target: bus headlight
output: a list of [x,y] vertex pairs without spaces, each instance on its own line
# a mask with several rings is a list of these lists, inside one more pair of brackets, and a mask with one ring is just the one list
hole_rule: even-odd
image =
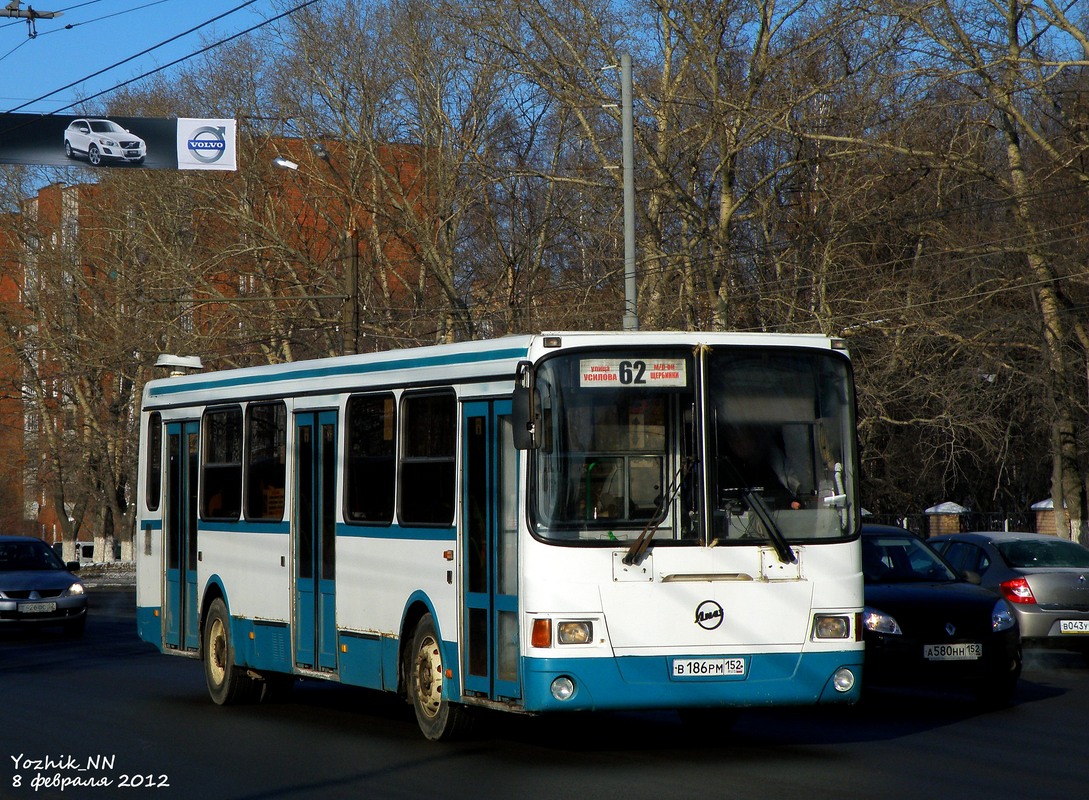
[[557,642],[560,644],[587,644],[593,641],[593,625],[591,621],[560,621],[557,626]]
[[550,688],[552,696],[559,701],[566,701],[572,698],[575,692],[575,685],[573,679],[567,676],[560,676],[553,680]]
[[813,626],[813,639],[850,639],[851,632],[850,617],[845,615],[815,615]]
[[854,687],[856,680],[854,673],[849,668],[841,667],[834,673],[832,681],[834,689],[842,694],[850,691]]

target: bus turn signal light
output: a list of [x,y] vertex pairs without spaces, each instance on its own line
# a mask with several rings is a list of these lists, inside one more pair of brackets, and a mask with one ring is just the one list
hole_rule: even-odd
[[552,624],[550,619],[534,619],[532,628],[531,639],[531,645],[536,648],[546,648],[551,647],[552,641]]

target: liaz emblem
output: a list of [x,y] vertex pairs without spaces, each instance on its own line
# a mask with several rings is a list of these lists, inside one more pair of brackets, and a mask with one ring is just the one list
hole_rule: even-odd
[[695,614],[695,623],[706,630],[713,630],[717,628],[722,624],[724,617],[724,611],[720,604],[714,601],[708,600],[702,602],[697,608]]

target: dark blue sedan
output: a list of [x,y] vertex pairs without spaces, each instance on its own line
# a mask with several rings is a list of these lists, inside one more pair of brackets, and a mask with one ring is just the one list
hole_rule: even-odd
[[907,530],[890,526],[863,525],[862,548],[865,601],[863,630],[866,647],[865,678],[867,685],[967,688],[982,702],[999,706],[1012,700],[1022,668],[1018,625],[1006,601],[957,574],[930,546]]

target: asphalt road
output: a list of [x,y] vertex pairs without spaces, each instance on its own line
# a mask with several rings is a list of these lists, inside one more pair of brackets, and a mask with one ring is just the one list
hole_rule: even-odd
[[1015,706],[986,712],[960,696],[908,692],[871,695],[858,708],[746,710],[733,729],[718,736],[694,737],[671,713],[617,714],[539,719],[499,715],[485,719],[472,740],[446,745],[422,740],[409,709],[390,696],[317,682],[302,682],[284,703],[221,709],[208,700],[199,661],[164,656],[135,638],[132,592],[96,589],[85,638],[72,642],[51,634],[0,633],[0,799],[169,797],[245,800],[431,798],[594,798],[721,798],[813,800],[855,798],[1006,798],[1071,800],[1087,793],[1089,740],[1089,671],[1075,654],[1031,651]]

